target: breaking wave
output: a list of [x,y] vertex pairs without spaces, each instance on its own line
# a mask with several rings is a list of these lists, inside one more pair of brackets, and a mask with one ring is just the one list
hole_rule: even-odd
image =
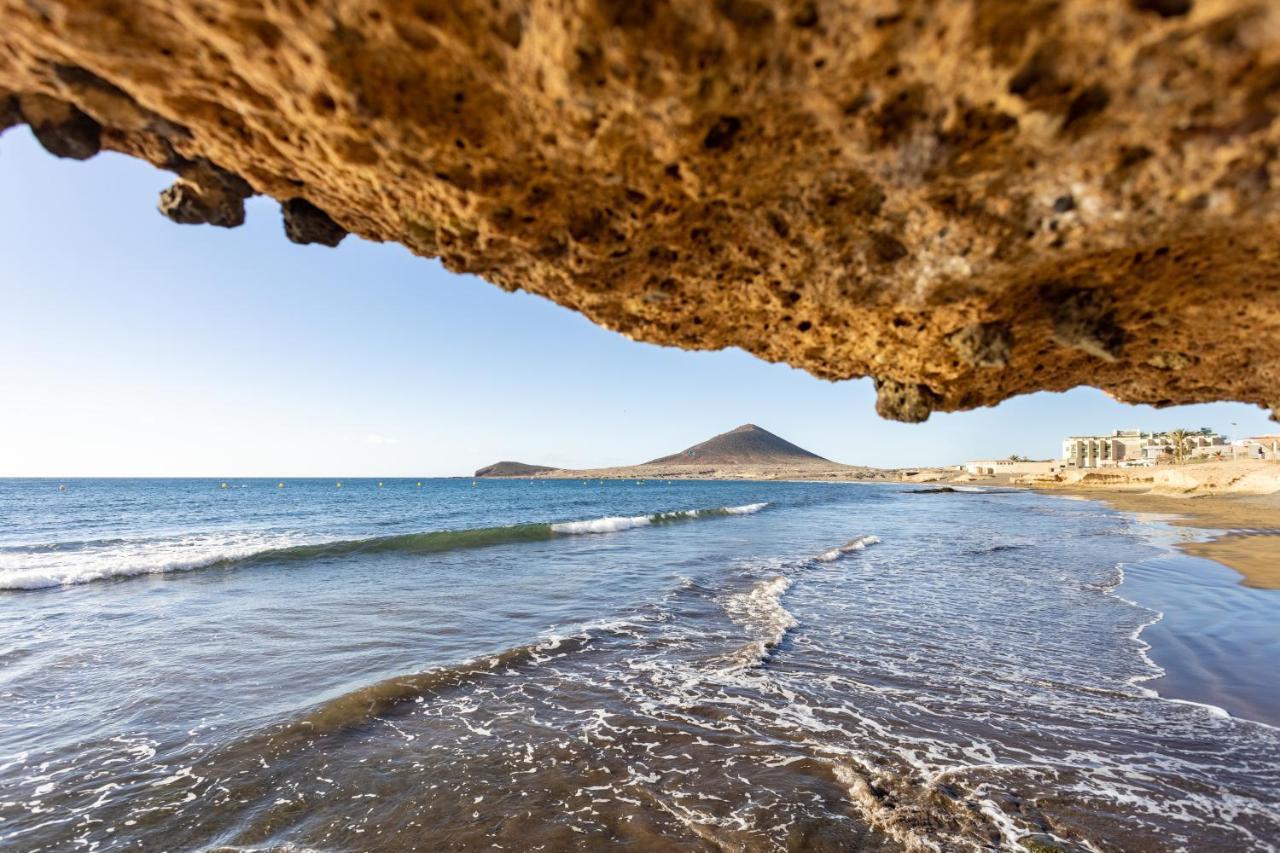
[[782,605],[782,597],[792,584],[792,580],[784,576],[777,576],[758,582],[747,590],[727,597],[722,605],[732,621],[744,628],[750,638],[750,642],[733,655],[730,664],[730,669],[741,669],[759,665],[765,662],[790,630],[799,624],[795,616]]
[[868,546],[881,543],[879,537],[872,535],[868,535],[853,539],[842,545],[822,553],[814,559],[824,562],[831,562],[839,559],[850,553],[863,550]]
[[550,523],[537,523],[426,532],[314,543],[278,545],[274,542],[251,541],[239,536],[222,541],[188,541],[150,542],[71,553],[49,545],[7,549],[0,566],[0,591],[34,590],[146,575],[205,569],[228,568],[393,553],[419,555],[508,544],[546,541],[560,536],[617,532],[626,529],[701,519],[751,514],[767,507],[765,503]]
[[752,514],[765,508],[768,503],[757,503],[740,506],[656,513],[647,515],[607,517],[589,520],[555,523],[550,525],[551,532],[558,534],[568,534],[605,533],[640,527],[708,517]]
[[[725,597],[721,603],[726,613],[734,623],[743,628],[750,639],[748,643],[729,656],[727,668],[733,672],[759,666],[767,662],[789,632],[800,624],[796,617],[783,606],[782,599],[793,583],[793,578],[784,573],[760,580],[748,589]],[[863,535],[821,554],[814,559],[823,562],[830,562],[880,542],[879,536]],[[802,566],[793,564],[792,571]]]

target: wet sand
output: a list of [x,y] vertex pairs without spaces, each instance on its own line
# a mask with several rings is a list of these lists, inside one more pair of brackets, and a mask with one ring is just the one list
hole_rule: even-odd
[[1120,511],[1158,519],[1169,535],[1160,537],[1177,552],[1125,566],[1124,596],[1162,615],[1141,634],[1151,660],[1165,672],[1145,685],[1168,699],[1219,707],[1231,715],[1280,727],[1280,684],[1273,676],[1280,639],[1273,630],[1279,601],[1272,590],[1280,589],[1280,495],[1208,495],[1179,497],[1111,486],[1041,488],[1042,493],[1103,501]]
[[1229,567],[1242,575],[1242,584],[1259,589],[1280,589],[1280,493],[1265,495],[1208,495],[1189,497],[1177,497],[1141,491],[1098,487],[1038,489],[1048,494],[1066,494],[1105,501],[1119,510],[1176,516],[1169,522],[1179,526],[1223,531],[1223,535],[1208,541],[1179,543],[1178,547],[1187,554],[1213,560]]
[[1280,602],[1274,594],[1242,586],[1236,573],[1218,561],[1172,553],[1126,566],[1123,596],[1163,615],[1143,631],[1140,639],[1149,644],[1148,657],[1165,671],[1159,677],[1143,684],[1166,698],[1196,702],[1221,708],[1234,716],[1280,727],[1280,682],[1274,676],[1280,640],[1274,627]]
[[1232,535],[1209,542],[1203,543],[1188,543],[1180,547],[1188,554],[1205,557],[1228,566],[1244,575],[1243,585],[1264,589],[1280,589],[1280,535]]
[[1172,551],[1165,556],[1126,565],[1123,596],[1161,615],[1141,633],[1151,659],[1164,673],[1143,684],[1165,698],[1217,707],[1233,716],[1280,727],[1280,684],[1274,677],[1276,656],[1280,654],[1280,640],[1274,630],[1280,585],[1280,494],[1171,494],[1153,492],[1148,484],[1025,484],[1006,477],[988,477],[975,484],[988,489],[1028,489],[1048,495],[1099,501],[1142,519],[1162,522],[1152,528]]

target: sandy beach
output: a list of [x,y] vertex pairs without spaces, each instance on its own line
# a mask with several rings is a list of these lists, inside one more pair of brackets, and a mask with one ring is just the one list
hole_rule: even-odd
[[1208,495],[1179,498],[1159,494],[1090,489],[1052,490],[1102,500],[1121,510],[1174,515],[1173,524],[1226,532],[1210,541],[1181,543],[1178,547],[1187,554],[1208,558],[1228,566],[1243,575],[1243,585],[1264,589],[1280,589],[1280,495]]
[[1068,494],[1105,501],[1120,510],[1173,515],[1172,524],[1220,531],[1224,534],[1205,542],[1188,542],[1178,546],[1186,553],[1218,561],[1240,573],[1246,586],[1267,589],[1280,589],[1280,465],[1253,460],[1196,464],[1162,469],[1135,469],[1101,472],[1073,472],[1055,481],[1049,478],[1023,479],[1010,485],[1029,487],[1049,493]]
[[1083,490],[1075,493],[1085,497],[1100,498],[1116,508],[1137,512],[1156,512],[1178,516],[1171,523],[1190,527],[1225,531],[1224,535],[1204,542],[1186,542],[1177,547],[1193,556],[1210,558],[1244,575],[1242,584],[1260,589],[1280,589],[1280,493],[1261,496],[1205,496],[1190,498],[1175,498],[1154,494],[1132,493],[1101,493]]

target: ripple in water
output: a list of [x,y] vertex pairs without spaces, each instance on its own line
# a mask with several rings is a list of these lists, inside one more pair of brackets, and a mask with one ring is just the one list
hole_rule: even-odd
[[[326,849],[582,849],[616,845],[640,850],[1015,849],[1033,841],[1067,850],[1274,849],[1280,834],[1280,740],[1276,729],[1158,697],[1143,684],[1160,672],[1145,655],[1141,631],[1159,616],[1124,599],[1123,566],[1154,555],[1122,517],[1090,506],[1019,493],[910,495],[879,487],[780,484],[685,484],[647,491],[610,485],[588,494],[577,484],[489,484],[491,506],[445,484],[430,500],[372,496],[326,505],[333,524],[275,530],[274,535],[365,542],[350,519],[360,512],[394,545],[289,550],[209,571],[11,594],[0,601],[0,845],[33,850],[88,844],[178,848],[293,846]],[[553,528],[577,517],[575,536],[521,536],[444,550],[409,538],[455,529],[461,500],[475,529]],[[768,513],[713,512],[704,524],[668,524],[655,507],[767,504]],[[258,512],[278,522],[281,512],[265,489]]]

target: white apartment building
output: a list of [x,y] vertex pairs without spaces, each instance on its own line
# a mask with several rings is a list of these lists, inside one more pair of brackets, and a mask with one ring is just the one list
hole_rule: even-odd
[[[1064,467],[1093,468],[1144,465],[1153,465],[1163,457],[1172,456],[1174,452],[1174,439],[1169,432],[1145,432],[1139,429],[1113,430],[1110,435],[1070,436],[1063,440],[1062,457]],[[1207,428],[1189,434],[1184,442],[1187,458],[1215,455],[1219,452],[1228,459],[1231,455],[1231,447],[1227,438]]]

